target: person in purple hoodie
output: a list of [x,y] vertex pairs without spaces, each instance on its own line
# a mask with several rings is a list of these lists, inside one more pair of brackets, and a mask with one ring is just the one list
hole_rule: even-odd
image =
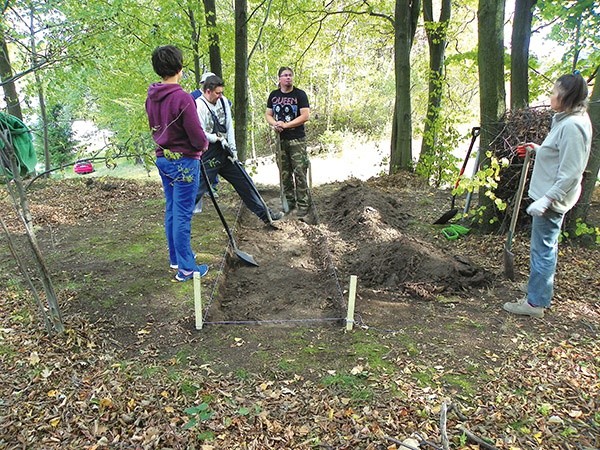
[[194,272],[199,272],[202,277],[208,272],[208,266],[204,264],[197,265],[191,246],[191,223],[199,182],[201,154],[208,148],[208,141],[198,117],[194,100],[191,95],[183,90],[179,83],[182,77],[183,65],[183,56],[181,50],[171,45],[157,47],[152,54],[152,64],[154,70],[163,81],[149,85],[145,106],[153,138],[156,143],[156,164],[162,181],[166,203],[164,222],[171,268],[178,270],[173,281],[183,282],[192,278]]

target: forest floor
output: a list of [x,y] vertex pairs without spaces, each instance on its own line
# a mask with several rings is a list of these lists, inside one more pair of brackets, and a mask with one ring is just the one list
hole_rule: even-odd
[[[483,235],[474,230],[457,240],[447,240],[433,222],[450,208],[450,193],[431,188],[409,173],[364,180],[353,179],[314,187],[318,224],[310,225],[289,216],[269,228],[244,209],[224,182],[218,199],[240,249],[254,257],[260,266],[248,266],[228,250],[227,237],[213,207],[207,199],[203,213],[193,217],[192,243],[200,261],[212,266],[202,283],[203,329],[196,330],[193,282],[172,284],[162,228],[163,199],[159,183],[103,178],[85,178],[53,182],[37,181],[29,194],[37,235],[58,295],[67,333],[48,337],[3,236],[0,240],[0,362],[0,448],[173,449],[397,449],[410,434],[425,448],[441,449],[446,435],[452,449],[600,449],[600,249],[561,245],[554,303],[543,319],[516,317],[502,311],[502,303],[522,297],[519,287],[528,272],[528,230],[518,232],[513,248],[517,279],[511,282],[503,276],[503,235]],[[358,276],[354,330],[345,331],[350,275]],[[28,248],[16,220],[3,213],[20,250]],[[273,209],[280,207],[277,190],[270,186],[260,191]],[[591,216],[600,220],[600,202],[593,201]],[[0,199],[4,212],[11,208],[7,199]]]

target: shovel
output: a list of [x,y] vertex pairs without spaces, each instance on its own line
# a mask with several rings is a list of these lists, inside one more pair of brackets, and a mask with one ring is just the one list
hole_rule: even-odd
[[506,242],[504,248],[504,273],[507,278],[513,281],[515,277],[514,266],[514,255],[512,252],[512,244],[519,212],[524,189],[529,167],[531,155],[529,151],[527,151],[524,161],[517,191],[515,195],[513,210],[513,215],[512,215]]
[[239,250],[233,237],[233,235],[220,209],[213,192],[210,188],[210,182],[205,168],[203,164],[202,160],[200,160],[200,167],[204,178],[206,183],[209,188],[208,191],[212,202],[226,231],[232,248],[234,253],[245,263],[249,265],[255,266],[259,266],[258,264],[251,255],[240,250]]
[[[464,173],[467,164],[475,142],[480,133],[480,127],[473,127],[471,133],[472,135],[470,144],[462,166],[460,170],[459,175],[456,181],[453,191],[458,187],[461,178]],[[455,204],[456,194],[452,194],[451,209],[446,212],[437,220],[432,223],[437,224],[445,224],[453,218],[458,212],[458,208],[455,208]]]
[[230,157],[233,164],[237,167],[240,172],[246,179],[251,188],[262,204],[267,216],[270,226],[276,228],[272,219],[270,210],[268,206],[260,194],[254,183],[239,160],[233,158],[233,154],[228,146],[223,148],[228,152]]

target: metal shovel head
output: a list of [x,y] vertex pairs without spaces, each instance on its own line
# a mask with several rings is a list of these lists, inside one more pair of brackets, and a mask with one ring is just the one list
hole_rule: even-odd
[[515,277],[514,266],[514,255],[505,243],[503,256],[504,262],[504,273],[507,278],[514,281]]
[[441,216],[438,220],[432,223],[435,224],[445,224],[449,222],[450,220],[456,216],[458,212],[458,208],[452,208]]
[[253,266],[258,267],[259,265],[251,255],[236,248],[235,250],[234,248],[234,253],[245,263]]
[[208,191],[212,202],[225,229],[229,239],[231,247],[236,255],[244,262],[249,265],[258,266],[258,264],[251,255],[238,249],[232,233],[223,215],[213,192],[210,188],[210,184],[208,175],[202,161],[200,161],[200,167],[201,171],[206,183],[209,187]]

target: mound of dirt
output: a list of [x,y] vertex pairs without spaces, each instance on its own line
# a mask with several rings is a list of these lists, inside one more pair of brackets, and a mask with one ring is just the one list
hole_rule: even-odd
[[351,251],[340,252],[338,256],[340,265],[346,272],[359,275],[364,285],[371,288],[400,289],[408,288],[412,291],[415,283],[426,286],[430,294],[442,292],[459,292],[469,287],[483,286],[491,280],[491,274],[476,266],[468,258],[448,256],[434,246],[407,232],[410,222],[415,220],[396,198],[368,184],[355,180],[343,184],[321,202],[326,211],[322,216],[331,218],[326,225],[351,247]]

